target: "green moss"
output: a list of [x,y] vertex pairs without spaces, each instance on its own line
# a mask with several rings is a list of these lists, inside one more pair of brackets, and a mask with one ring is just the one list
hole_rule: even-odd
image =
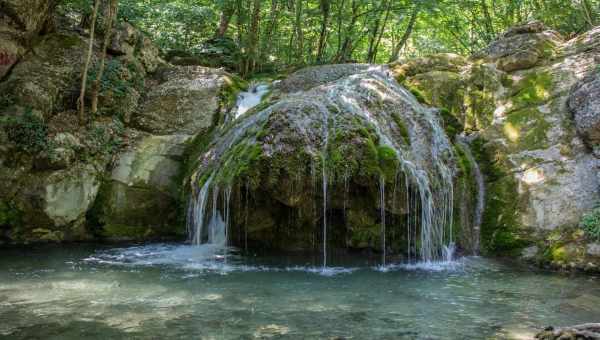
[[515,109],[542,104],[550,98],[553,82],[553,78],[551,74],[547,72],[536,71],[528,74],[525,77],[515,84],[512,97],[512,102]]
[[401,136],[403,140],[406,145],[410,145],[411,144],[409,131],[404,122],[400,116],[397,112],[393,112],[392,114],[392,118],[396,124],[399,130]]
[[448,136],[452,141],[455,136],[463,131],[463,127],[459,120],[446,108],[441,108],[439,112],[442,119],[444,128]]
[[415,86],[405,85],[408,89],[413,95],[420,103],[429,105],[429,101],[428,101],[426,96],[420,89]]
[[565,262],[568,258],[566,248],[563,246],[555,246],[550,248],[549,249],[549,253],[551,261],[561,262]]
[[231,150],[227,152],[224,156],[225,161],[221,167],[216,179],[218,183],[232,184],[237,179],[242,178],[246,178],[251,181],[255,182],[259,181],[258,176],[260,175],[257,164],[260,160],[262,156],[262,146],[255,143],[239,143]]
[[552,125],[544,119],[544,115],[535,108],[528,108],[511,112],[506,119],[503,127],[504,133],[510,142],[519,150],[531,150],[547,148],[548,144],[547,134]]
[[21,215],[18,209],[15,208],[12,203],[0,199],[0,228],[12,228],[17,227],[20,223],[21,219]]
[[136,226],[120,225],[108,224],[103,226],[102,232],[102,236],[111,239],[119,239],[138,240],[147,239],[151,232],[150,228],[143,226]]
[[226,84],[222,88],[219,94],[220,103],[220,107],[224,110],[228,110],[236,106],[237,99],[238,93],[243,90],[247,89],[248,85],[243,79],[238,76],[233,75],[225,78]]
[[384,145],[377,146],[377,152],[379,163],[380,171],[382,176],[388,181],[392,181],[395,179],[398,168],[399,162],[395,150],[389,147]]
[[481,242],[484,253],[514,255],[521,249],[530,243],[523,231],[520,220],[521,205],[527,198],[517,192],[518,184],[512,173],[507,168],[501,152],[494,147],[484,144],[483,139],[477,139],[470,145],[474,156],[486,178],[486,202],[481,231]]
[[490,126],[493,120],[493,116],[496,106],[495,98],[493,92],[485,90],[470,90],[467,96],[465,96],[465,105],[466,109],[464,121],[465,129],[470,130],[481,130]]

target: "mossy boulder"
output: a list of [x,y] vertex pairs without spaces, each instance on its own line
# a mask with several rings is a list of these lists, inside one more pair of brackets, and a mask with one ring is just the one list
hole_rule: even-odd
[[96,204],[94,215],[96,222],[100,224],[102,229],[101,236],[118,239],[123,239],[130,236],[136,239],[142,239],[144,235],[177,234],[179,220],[177,216],[179,212],[178,203],[181,186],[179,182],[186,142],[192,137],[188,135],[173,135],[161,136],[145,135],[129,150],[124,152],[120,155],[109,179],[103,184],[100,198]]
[[464,67],[468,65],[467,59],[460,55],[449,53],[440,53],[407,60],[401,60],[390,65],[391,70],[395,78],[401,83],[407,78],[417,75],[433,71],[437,71],[459,73]]
[[35,38],[45,27],[50,26],[48,23],[51,19],[52,11],[56,4],[52,1],[42,0],[1,0],[0,5],[2,12],[0,19],[0,79],[4,78],[12,68],[23,56],[30,46],[31,40]]
[[153,73],[161,66],[166,65],[165,61],[161,57],[161,51],[145,34],[127,22],[120,22],[114,30],[111,42],[109,46],[109,52],[118,56],[124,56],[129,59],[134,59],[140,62],[144,69],[148,73]]
[[563,42],[562,38],[558,33],[544,29],[543,25],[539,22],[534,21],[521,26],[510,29],[487,47],[476,55],[476,58],[482,58],[490,62],[494,62],[499,69],[508,72],[512,72],[518,70],[528,69],[535,66],[539,63],[550,59],[556,55],[559,47]]
[[76,92],[80,77],[81,70],[80,63],[86,50],[86,40],[74,32],[62,32],[42,36],[35,44],[32,51],[26,54],[23,58],[13,69],[8,79],[0,84],[0,92],[11,99],[9,105],[5,106],[3,111],[19,111],[28,108],[45,115],[68,108]]
[[[218,197],[217,208],[230,223],[231,241],[240,246],[239,232],[251,244],[287,250],[311,250],[323,243],[323,225],[327,228],[328,247],[382,250],[381,232],[384,219],[388,223],[386,247],[398,253],[415,252],[416,244],[407,250],[408,212],[416,213],[416,206],[409,207],[408,189],[426,201],[426,191],[444,198],[452,184],[455,164],[451,145],[444,131],[440,111],[423,106],[405,89],[397,83],[387,67],[369,65],[334,65],[302,69],[277,85],[275,98],[216,131],[212,141],[203,145],[194,160],[195,170],[189,180],[193,208],[198,206],[199,192],[210,192]],[[434,215],[452,207],[441,204],[433,207]],[[440,214],[439,227],[447,226]],[[317,80],[307,75],[319,75]],[[223,195],[230,199],[221,201]]]
[[571,91],[568,104],[570,109],[574,116],[575,124],[579,133],[585,141],[596,153],[600,152],[600,72],[595,72],[577,83]]
[[133,125],[142,130],[156,134],[171,134],[175,133],[194,134],[207,131],[215,122],[224,121],[226,113],[235,105],[235,93],[245,86],[244,82],[238,78],[222,70],[196,66],[179,66],[166,68],[158,71],[159,84],[149,89],[143,102],[138,109],[132,120]]
[[7,201],[4,203],[12,210],[5,222],[11,229],[6,233],[11,242],[66,241],[90,239],[91,235],[85,225],[85,216],[95,199],[100,185],[99,172],[91,166],[77,165],[65,170],[21,175],[15,178],[18,187],[12,192],[5,192]]

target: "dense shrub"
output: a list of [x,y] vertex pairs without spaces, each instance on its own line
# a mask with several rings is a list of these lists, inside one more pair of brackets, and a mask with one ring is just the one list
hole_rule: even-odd
[[581,227],[585,232],[587,236],[596,241],[600,241],[600,207],[595,209],[589,213],[584,215],[580,223]]
[[43,119],[33,114],[31,110],[27,110],[25,113],[19,116],[12,116],[4,117],[1,122],[7,133],[9,140],[17,145],[20,150],[33,154],[41,152],[48,148],[48,129]]

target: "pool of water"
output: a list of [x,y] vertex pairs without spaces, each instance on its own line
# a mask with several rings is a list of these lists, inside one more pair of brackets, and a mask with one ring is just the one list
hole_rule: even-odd
[[0,250],[0,337],[14,339],[77,339],[86,338],[109,339],[129,338],[152,339],[179,338],[214,339],[438,339],[525,339],[548,324],[560,326],[600,320],[600,278],[586,276],[570,276],[534,271],[485,258],[465,258],[452,262],[422,265],[394,265],[382,268],[366,259],[347,257],[328,260],[335,267],[322,270],[318,257],[301,257],[224,255],[211,249],[168,244],[116,248],[86,245]]

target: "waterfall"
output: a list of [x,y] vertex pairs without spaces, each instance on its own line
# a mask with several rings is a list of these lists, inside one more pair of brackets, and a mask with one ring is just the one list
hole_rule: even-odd
[[199,191],[195,194],[192,195],[192,199],[189,200],[188,216],[187,223],[188,235],[190,235],[190,241],[194,244],[198,245],[202,243],[204,221],[206,217],[206,209],[208,201],[208,194],[213,177],[211,176],[206,181]]
[[259,104],[264,96],[269,92],[270,86],[266,84],[252,84],[247,91],[239,92],[237,100],[237,109],[235,115],[235,120],[241,116],[252,108]]
[[[220,249],[227,247],[228,230],[230,221],[229,212],[231,193],[231,188],[227,187],[224,192],[223,201],[223,213],[219,210],[218,201],[220,192],[218,186],[211,187],[214,175],[211,175],[202,186],[200,190],[191,195],[188,207],[188,215],[187,227],[190,242],[195,245],[208,244]],[[210,215],[207,214],[207,207],[210,202],[211,210]]]
[[480,233],[483,213],[485,208],[485,184],[483,176],[479,166],[472,153],[470,146],[472,139],[468,136],[460,134],[456,136],[456,142],[461,148],[468,160],[471,167],[471,171],[473,172],[475,182],[477,186],[477,192],[476,203],[474,211],[472,230],[472,250],[476,255],[480,249]]
[[386,216],[385,207],[385,180],[384,176],[380,176],[380,202],[381,236],[382,258],[382,265],[385,266],[386,264],[386,235],[385,214]]
[[327,185],[328,185],[327,181],[326,168],[323,164],[322,171],[322,178],[323,200],[323,223],[322,227],[323,239],[323,268],[327,268]]
[[[199,167],[191,178],[192,188],[188,213],[188,229],[190,241],[195,244],[209,243],[227,245],[229,226],[232,222],[230,216],[231,182],[222,182],[222,178],[231,170],[228,166],[233,156],[228,152],[239,145],[258,145],[270,148],[269,156],[278,150],[279,145],[262,145],[257,139],[256,128],[276,124],[288,128],[303,145],[283,145],[289,149],[300,146],[314,158],[321,154],[322,236],[323,268],[327,267],[328,220],[329,198],[328,185],[338,180],[344,180],[344,195],[349,192],[350,174],[342,174],[343,178],[335,178],[336,174],[327,172],[329,133],[333,136],[343,129],[349,121],[360,121],[372,131],[379,145],[393,150],[398,165],[397,176],[404,174],[405,195],[393,193],[392,207],[397,205],[396,199],[404,199],[407,208],[406,225],[408,254],[409,260],[413,248],[419,260],[427,262],[440,260],[447,257],[448,250],[453,247],[453,193],[454,161],[452,147],[440,124],[438,112],[421,105],[408,90],[397,84],[385,67],[378,65],[311,90],[287,94],[269,107],[234,120],[220,130],[217,136],[198,159]],[[382,264],[386,264],[387,247],[386,232],[386,198],[384,174],[379,177],[381,228]],[[313,201],[318,212],[318,173],[313,165],[306,172],[308,179],[312,175]],[[244,243],[247,248],[248,237],[247,211],[244,215]],[[217,202],[221,192],[219,187],[224,184],[222,208]],[[194,185],[201,178],[205,178],[209,174],[199,191]],[[257,94],[266,89],[257,87],[251,91]],[[209,215],[206,210],[210,203],[212,210]],[[373,102],[384,103],[372,107]],[[344,216],[346,207],[346,198],[344,197]],[[245,196],[247,210],[248,191]],[[240,104],[248,97],[240,98]],[[242,106],[238,105],[238,116]],[[400,133],[407,130],[407,136]]]

